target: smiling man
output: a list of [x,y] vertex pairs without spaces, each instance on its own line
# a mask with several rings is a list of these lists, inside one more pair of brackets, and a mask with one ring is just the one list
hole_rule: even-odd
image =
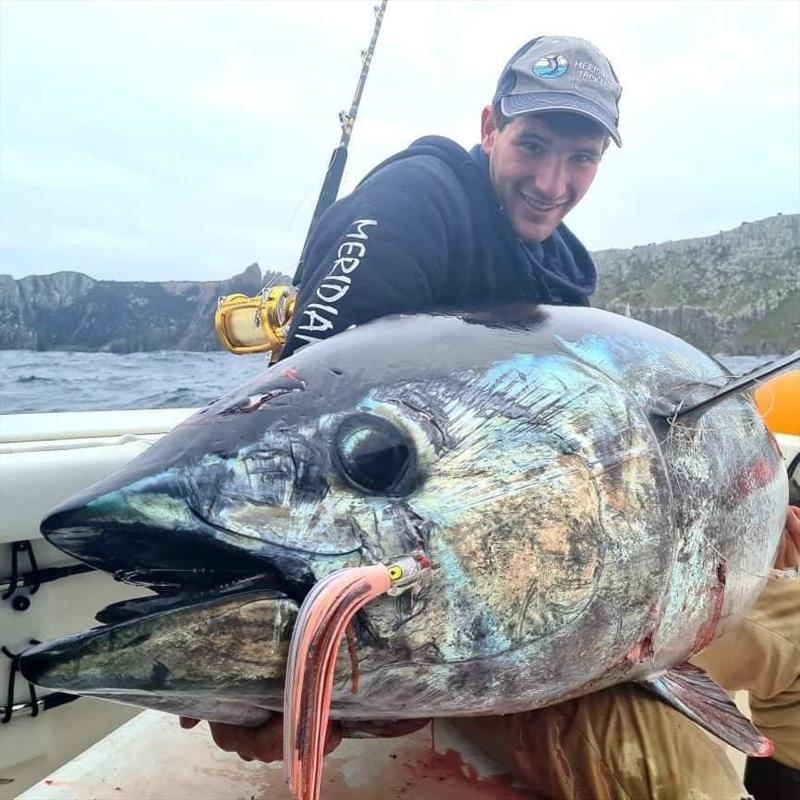
[[[358,324],[389,314],[421,312],[434,307],[475,307],[517,301],[586,306],[596,286],[596,272],[590,254],[562,221],[588,192],[610,141],[621,144],[618,128],[620,85],[608,59],[591,42],[571,37],[539,37],[522,46],[503,69],[493,101],[481,114],[481,143],[468,152],[450,139],[426,136],[376,167],[349,196],[332,205],[315,225],[304,254],[305,272],[283,356]],[[455,721],[463,734],[502,763],[540,796],[554,800],[675,800],[692,797],[737,800],[748,796],[721,748],[694,724],[657,699],[626,684],[548,708],[497,717],[463,718]],[[277,760],[282,756],[282,725],[278,716],[257,731],[216,723],[210,726],[217,745],[246,759]],[[350,726],[382,735],[403,733],[416,726],[412,719],[396,726]],[[336,747],[344,731],[332,725],[327,749]],[[183,720],[185,728],[197,721]]]
[[415,312],[437,306],[462,306],[519,300],[585,306],[596,285],[596,271],[589,253],[562,221],[588,192],[610,139],[621,145],[618,129],[620,85],[608,59],[591,42],[571,37],[538,37],[520,48],[503,69],[492,104],[481,112],[481,143],[468,152],[451,140],[435,136],[424,137],[376,167],[351,194],[330,207],[313,230],[304,255],[305,272],[285,353],[386,314]]
[[584,196],[593,182],[608,140],[597,128],[596,124],[569,112],[554,112],[538,115],[529,114],[509,119],[493,108],[486,108],[483,113],[482,132],[483,150],[489,157],[489,172],[493,188],[514,230],[523,242],[541,243],[551,236],[568,212],[572,210]]

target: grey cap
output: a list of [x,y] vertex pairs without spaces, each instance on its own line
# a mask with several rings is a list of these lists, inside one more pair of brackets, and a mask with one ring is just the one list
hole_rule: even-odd
[[499,102],[503,114],[510,117],[531,112],[558,111],[571,111],[593,119],[605,128],[617,145],[621,147],[621,138],[618,130],[619,104],[622,88],[609,61],[600,50],[587,40],[564,36],[543,36],[532,40],[517,51],[505,67],[499,79],[493,103]]

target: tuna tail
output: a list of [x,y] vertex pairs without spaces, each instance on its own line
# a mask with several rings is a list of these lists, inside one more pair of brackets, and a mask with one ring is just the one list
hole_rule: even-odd
[[738,393],[749,389],[775,374],[800,363],[800,349],[785,357],[768,363],[728,383],[703,400],[688,404],[680,403],[670,411],[664,414],[671,422],[685,418],[695,418],[722,401]]
[[650,691],[708,731],[736,749],[755,757],[769,757],[773,751],[773,742],[762,735],[758,730],[738,709],[722,688],[701,669],[685,662],[656,677],[640,682]]

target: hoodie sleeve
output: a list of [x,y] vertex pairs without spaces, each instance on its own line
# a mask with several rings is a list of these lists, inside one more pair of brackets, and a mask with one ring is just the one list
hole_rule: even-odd
[[469,226],[467,203],[457,179],[445,164],[432,156],[415,156],[391,163],[374,174],[350,195],[334,204],[320,219],[307,247],[305,277],[299,293],[283,357],[290,355],[301,346],[325,339],[352,326],[391,314],[412,313],[434,305],[445,283],[454,242],[467,237]]

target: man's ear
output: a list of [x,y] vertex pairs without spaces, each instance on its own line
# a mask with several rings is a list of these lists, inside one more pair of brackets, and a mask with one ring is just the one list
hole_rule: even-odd
[[495,114],[492,106],[487,106],[482,110],[481,119],[481,145],[483,150],[487,155],[491,154],[498,130]]

